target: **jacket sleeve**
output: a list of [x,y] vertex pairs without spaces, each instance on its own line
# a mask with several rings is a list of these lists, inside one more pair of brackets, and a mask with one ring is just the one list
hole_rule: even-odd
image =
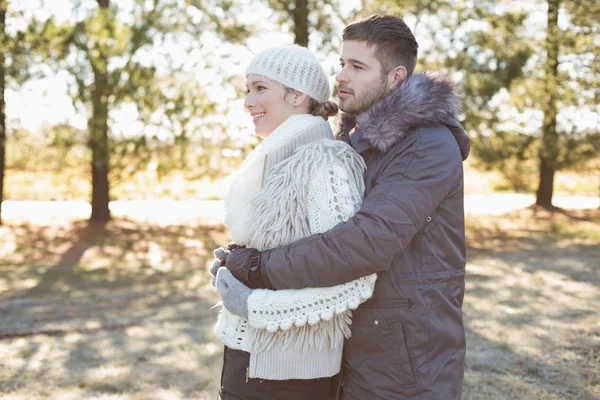
[[[355,309],[362,303],[371,297],[375,286],[376,273],[345,283],[330,287],[275,291],[259,289],[253,291],[248,299],[249,323],[252,327],[273,332],[279,329],[285,330],[290,329],[292,325],[300,326],[316,324],[323,319],[330,320],[334,315]],[[329,165],[317,170],[308,186],[307,206],[311,233],[322,232],[333,227],[341,221],[345,221],[355,213],[362,200],[362,183],[357,185],[344,168],[337,165]]]
[[437,130],[437,140],[429,135],[426,141],[420,131],[414,132],[417,137],[411,146],[396,155],[394,159],[385,166],[377,178],[376,183],[366,197],[359,211],[346,222],[339,224],[325,233],[313,235],[291,244],[262,253],[261,266],[276,289],[333,286],[388,269],[396,255],[405,250],[432,213],[457,184],[458,179],[462,179],[462,161],[460,152],[452,136]]

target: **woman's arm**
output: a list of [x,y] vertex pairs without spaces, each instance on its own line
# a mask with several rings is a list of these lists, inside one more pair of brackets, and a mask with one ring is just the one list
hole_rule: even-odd
[[300,326],[317,324],[322,320],[331,320],[334,315],[341,314],[349,310],[355,309],[362,303],[370,298],[373,292],[376,278],[375,274],[341,285],[327,288],[309,288],[294,290],[283,290],[275,291],[264,289],[254,289],[248,300],[248,320],[251,327],[263,329],[273,332],[279,329],[286,330],[290,329],[293,325]]

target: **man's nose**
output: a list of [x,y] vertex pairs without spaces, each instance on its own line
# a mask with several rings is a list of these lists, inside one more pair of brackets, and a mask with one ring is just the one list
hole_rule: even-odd
[[337,82],[348,82],[348,78],[346,72],[346,70],[343,66],[342,68],[335,78]]

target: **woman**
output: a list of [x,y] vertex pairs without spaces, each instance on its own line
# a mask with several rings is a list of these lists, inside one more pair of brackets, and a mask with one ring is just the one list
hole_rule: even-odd
[[[289,243],[316,233],[321,233],[350,218],[359,208],[364,190],[363,174],[365,166],[361,157],[348,145],[334,140],[327,118],[337,113],[337,106],[328,100],[330,95],[329,85],[322,67],[314,55],[305,48],[291,46],[270,49],[256,56],[247,69],[246,78],[248,93],[244,106],[252,115],[256,133],[264,139],[247,157],[238,171],[230,177],[228,190],[224,197],[225,222],[235,243],[263,250]],[[349,336],[350,312],[371,296],[376,278],[374,274],[337,287],[276,291],[248,289],[223,268],[218,273],[216,284],[225,304],[214,331],[226,346],[224,358],[220,396],[222,400],[244,399],[327,400],[333,378],[340,370],[344,338]],[[232,290],[237,291],[238,302],[226,301]]]

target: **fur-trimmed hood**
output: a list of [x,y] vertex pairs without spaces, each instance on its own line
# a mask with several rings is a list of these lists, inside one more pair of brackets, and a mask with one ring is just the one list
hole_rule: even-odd
[[453,132],[461,151],[464,160],[468,155],[470,146],[468,136],[455,118],[461,111],[460,100],[456,94],[452,83],[441,74],[429,72],[425,73],[414,74],[399,86],[390,96],[378,101],[369,109],[356,117],[348,114],[342,114],[339,135],[349,135],[351,130],[355,127],[360,130],[360,138],[368,141],[372,147],[384,152],[416,128],[421,126],[446,125]]

